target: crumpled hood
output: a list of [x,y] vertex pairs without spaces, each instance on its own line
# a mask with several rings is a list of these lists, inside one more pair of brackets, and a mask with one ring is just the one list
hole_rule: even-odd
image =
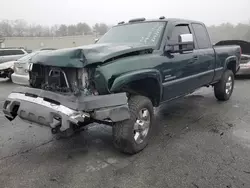
[[40,64],[53,66],[68,67],[81,68],[86,66],[87,65],[95,63],[102,63],[112,58],[113,58],[126,54],[133,52],[134,52],[153,49],[153,47],[151,46],[147,46],[140,44],[133,45],[121,44],[93,44],[91,45],[81,46],[81,47],[61,49],[39,54],[31,59],[31,62]]

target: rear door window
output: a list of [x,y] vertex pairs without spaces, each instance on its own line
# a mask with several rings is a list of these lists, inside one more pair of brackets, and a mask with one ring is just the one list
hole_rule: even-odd
[[198,48],[201,49],[211,48],[211,44],[209,36],[207,31],[205,27],[201,24],[199,24],[193,23],[192,26],[194,30],[194,33],[196,37]]

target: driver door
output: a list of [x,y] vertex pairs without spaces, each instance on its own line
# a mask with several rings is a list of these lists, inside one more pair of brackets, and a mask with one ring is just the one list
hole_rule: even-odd
[[[165,56],[166,59],[164,64],[163,73],[162,71],[163,77],[163,97],[164,101],[170,100],[177,97],[184,95],[190,92],[196,88],[196,81],[195,83],[193,79],[194,79],[195,69],[194,70],[195,63],[198,59],[198,56],[197,51],[193,50],[190,51],[169,53],[168,52]],[[190,26],[187,24],[182,24],[178,25],[175,25],[174,29],[173,29],[171,37],[168,43],[177,44],[179,41],[179,36],[183,34],[192,34],[191,31]],[[179,48],[179,46],[175,46],[175,48]],[[174,49],[177,50],[179,49]]]

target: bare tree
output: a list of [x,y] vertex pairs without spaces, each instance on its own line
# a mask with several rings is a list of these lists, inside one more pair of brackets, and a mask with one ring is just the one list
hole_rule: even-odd
[[106,33],[107,32],[109,27],[104,23],[97,23],[93,26],[93,30],[98,34],[102,35]]
[[62,24],[63,25],[60,25],[59,29],[57,31],[57,36],[67,36],[68,34],[68,29],[66,25]]
[[[79,35],[83,35],[96,33],[94,34],[98,35],[102,35],[106,33],[110,27],[104,23],[97,23],[91,28],[87,23],[81,22],[77,24],[66,25],[64,24],[58,25],[54,25],[50,27],[36,24],[29,25],[23,20],[16,20],[12,21],[8,20],[2,20],[0,23],[0,34],[4,37],[18,36],[20,37],[24,36],[39,37],[46,36],[44,37],[51,36],[58,36]],[[243,24],[243,23],[235,25],[228,23],[224,23],[220,25],[216,26],[212,26],[208,27],[209,33],[214,43],[223,40],[236,39],[241,40],[245,40],[250,41],[250,19],[248,23]]]
[[59,27],[58,25],[54,25],[50,28],[51,32],[52,37],[53,36],[57,36],[57,34]]
[[13,36],[13,29],[10,21],[6,20],[4,20],[0,22],[0,34],[3,36],[8,37]]
[[68,32],[66,33],[70,36],[78,35],[77,34],[77,29],[76,25],[69,25],[67,29]]
[[86,23],[78,23],[76,26],[77,34],[80,35],[87,34],[91,34],[91,30],[90,26]]
[[15,20],[13,24],[13,28],[14,32],[13,35],[21,37],[21,36],[25,36],[27,28],[28,27],[26,22],[23,20]]

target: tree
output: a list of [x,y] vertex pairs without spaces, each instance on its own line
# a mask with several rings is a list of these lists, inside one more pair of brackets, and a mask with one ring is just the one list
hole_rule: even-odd
[[13,24],[13,28],[14,32],[13,34],[16,36],[20,36],[19,37],[26,35],[27,29],[27,23],[23,20],[15,20]]
[[6,20],[4,20],[0,22],[0,35],[7,37],[13,36],[13,29],[10,21]]
[[59,36],[67,36],[68,32],[67,30],[68,30],[67,26],[63,24],[61,25],[60,26],[57,32],[58,37]]
[[67,29],[68,29],[68,35],[71,36],[77,35],[77,27],[74,25],[69,25]]
[[[244,37],[246,40],[250,42],[250,28],[249,28],[245,36]],[[250,27],[250,26],[249,25],[249,27]]]
[[50,29],[52,37],[53,36],[57,36],[58,30],[59,30],[59,26],[57,25],[53,25]]
[[48,27],[41,27],[42,31],[41,29],[42,33],[42,36],[47,37],[48,37],[52,36],[51,32],[51,28],[47,26]]
[[101,35],[105,34],[108,30],[108,26],[104,23],[99,23],[101,24],[96,23],[93,27],[93,29],[96,33]]
[[76,30],[78,35],[90,34],[91,33],[91,29],[89,25],[85,23],[78,23],[76,26]]
[[[4,37],[8,37],[17,36],[21,37],[23,36],[40,37],[44,36],[46,37],[51,36],[55,36],[82,35],[91,34],[102,35],[106,33],[111,26],[109,26],[104,23],[96,23],[92,28],[86,23],[82,22],[75,24],[67,25],[63,24],[59,25],[54,25],[50,27],[36,24],[29,25],[23,20],[13,20],[15,21],[7,20],[0,20],[0,35]],[[223,40],[230,40],[234,39],[239,40],[245,40],[250,41],[250,19],[248,23],[242,23],[235,25],[228,23],[224,23],[220,25],[207,27],[213,43]]]

